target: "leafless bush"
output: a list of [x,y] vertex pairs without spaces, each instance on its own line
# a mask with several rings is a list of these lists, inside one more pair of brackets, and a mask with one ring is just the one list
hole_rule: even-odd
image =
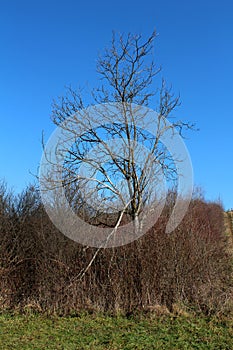
[[3,185],[0,190],[0,232],[1,236],[0,251],[0,308],[23,309],[29,307],[40,311],[67,314],[84,310],[96,310],[131,313],[135,310],[149,310],[158,305],[163,305],[172,310],[174,303],[181,302],[207,313],[221,312],[228,306],[232,295],[232,259],[229,253],[224,229],[223,210],[218,204],[206,202],[198,198],[191,202],[189,211],[180,225],[172,234],[166,234],[165,229],[173,201],[169,201],[162,215],[152,229],[139,240],[122,247],[100,250],[89,269],[85,270],[96,252],[96,248],[84,247],[63,236],[50,222],[41,204],[37,191],[31,187],[18,197],[9,194]]

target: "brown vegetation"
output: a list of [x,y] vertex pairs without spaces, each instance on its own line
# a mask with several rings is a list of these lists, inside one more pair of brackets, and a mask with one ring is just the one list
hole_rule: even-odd
[[52,225],[41,204],[38,192],[33,188],[29,188],[18,198],[8,193],[2,185],[0,196],[0,308],[5,309],[18,309],[33,308],[39,311],[67,314],[84,310],[96,310],[131,313],[135,310],[150,310],[160,304],[172,311],[173,305],[181,302],[207,314],[227,311],[232,297],[232,260],[226,248],[227,242],[224,231],[224,219],[222,207],[213,203],[208,204],[203,200],[197,199],[192,201],[188,212],[181,224],[173,234],[165,234],[165,229],[169,214],[169,202],[157,223],[147,234],[137,241],[122,247],[101,250],[86,273],[82,274],[95,253],[96,249],[81,246],[65,237]]

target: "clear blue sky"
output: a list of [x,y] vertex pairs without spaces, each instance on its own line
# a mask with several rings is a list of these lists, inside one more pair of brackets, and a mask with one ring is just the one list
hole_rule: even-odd
[[64,86],[71,84],[75,86],[88,84],[93,87],[97,84],[95,69],[97,53],[110,42],[112,31],[141,33],[147,35],[156,27],[158,35],[155,45],[156,62],[163,67],[163,75],[173,86],[175,92],[180,93],[182,105],[176,113],[178,117],[196,122],[201,131],[189,135],[187,142],[194,168],[195,183],[203,188],[206,198],[210,200],[221,199],[226,209],[233,207],[233,151],[232,147],[233,121],[233,4],[231,0],[213,1],[148,0],[140,1],[125,0],[111,1],[101,0],[97,1],[53,0],[28,1],[22,0],[1,0],[0,5],[0,43],[1,47],[0,64],[0,179],[5,179],[9,186],[19,191],[35,179],[29,172],[36,173],[41,156],[41,131],[48,138],[54,127],[50,120],[52,99],[65,93]]

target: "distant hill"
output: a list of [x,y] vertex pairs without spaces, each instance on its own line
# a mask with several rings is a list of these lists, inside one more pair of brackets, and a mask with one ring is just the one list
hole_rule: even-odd
[[233,235],[233,210],[228,210],[226,213],[226,215],[229,227],[230,230],[232,235]]
[[229,238],[230,245],[232,246],[232,250],[233,248],[233,210],[229,210],[225,212],[225,220],[226,232]]

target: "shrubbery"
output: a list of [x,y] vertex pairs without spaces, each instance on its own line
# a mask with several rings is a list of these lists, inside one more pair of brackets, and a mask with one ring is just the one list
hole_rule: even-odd
[[165,229],[169,214],[171,204],[167,203],[162,215],[153,228],[142,238],[126,246],[101,250],[84,276],[80,277],[81,273],[86,267],[97,249],[84,247],[66,238],[53,226],[43,208],[37,190],[31,187],[17,197],[7,191],[6,187],[2,185],[0,191],[0,305],[1,309],[18,309],[33,308],[39,311],[67,314],[84,310],[94,310],[130,313],[136,310],[150,310],[159,305],[165,305],[170,311],[176,303],[182,303],[208,314],[227,311],[231,307],[230,303],[232,296],[232,259],[230,255],[225,234],[223,209],[219,204],[207,203],[202,199],[193,199],[184,220],[172,234],[165,234]]

